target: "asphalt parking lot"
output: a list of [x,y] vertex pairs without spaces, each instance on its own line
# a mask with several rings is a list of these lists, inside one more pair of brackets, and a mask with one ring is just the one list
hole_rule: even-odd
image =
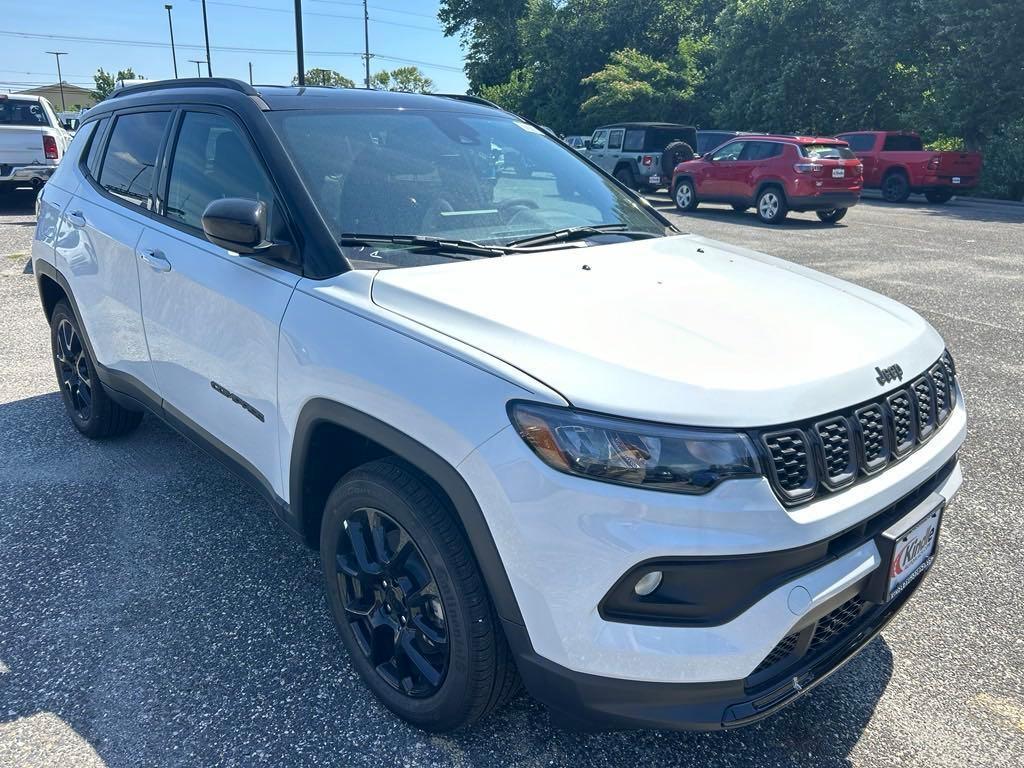
[[584,734],[554,730],[545,711],[524,697],[465,735],[435,737],[406,727],[375,703],[347,663],[322,599],[317,559],[280,531],[258,494],[151,417],[128,438],[100,444],[81,438],[64,415],[49,357],[48,334],[31,275],[25,273],[33,223],[31,199],[21,196],[0,201],[0,695],[0,766],[620,766],[1024,766],[1024,631],[1021,481],[1024,477],[1024,264],[1024,208],[956,201],[944,206],[865,201],[834,228],[801,213],[779,228],[760,225],[755,216],[713,206],[674,220],[684,229],[783,257],[868,286],[914,307],[938,328],[955,354],[971,416],[963,490],[945,517],[941,556],[926,585],[883,635],[825,684],[769,720],[741,731],[707,734],[648,732]]

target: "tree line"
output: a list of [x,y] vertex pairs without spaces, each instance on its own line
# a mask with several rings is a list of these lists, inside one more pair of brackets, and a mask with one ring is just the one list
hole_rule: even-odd
[[711,128],[830,135],[847,129],[917,130],[932,147],[981,149],[986,155],[982,193],[1024,199],[1024,11],[1019,0],[441,0],[440,18],[446,34],[462,37],[471,91],[564,133],[588,133],[597,125],[618,120],[667,120]]

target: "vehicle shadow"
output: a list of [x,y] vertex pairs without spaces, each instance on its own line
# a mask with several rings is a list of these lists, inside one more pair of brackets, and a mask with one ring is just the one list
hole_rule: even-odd
[[209,457],[150,416],[133,435],[105,442],[87,441],[70,426],[56,392],[0,404],[0,726],[0,764],[26,764],[50,756],[52,764],[124,766],[298,765],[622,765],[732,766],[773,765],[844,766],[885,689],[892,671],[892,654],[879,639],[830,680],[769,720],[742,730],[707,734],[639,732],[585,734],[554,729],[546,710],[524,696],[464,734],[435,737],[400,723],[367,692],[349,664],[322,599],[317,556],[283,533],[260,496]]
[[879,198],[862,197],[860,204],[874,208],[891,209],[897,211],[908,209],[930,217],[960,220],[983,223],[1024,223],[1024,205],[1019,206],[988,202],[967,197],[955,198],[943,204],[933,204],[921,197],[913,196],[904,203],[889,203]]
[[[0,192],[0,215],[34,215],[36,195],[35,191],[30,188],[18,188],[14,190]],[[14,222],[28,226],[35,226],[35,222]]]
[[812,213],[801,213],[791,212],[781,224],[772,225],[762,222],[753,211],[736,212],[729,207],[714,207],[704,204],[695,210],[684,213],[678,211],[674,206],[670,209],[661,209],[663,213],[667,212],[676,214],[684,221],[689,218],[701,219],[710,221],[727,222],[745,226],[775,231],[788,229],[807,230],[828,230],[845,228],[847,222],[843,221],[832,224],[822,222]]

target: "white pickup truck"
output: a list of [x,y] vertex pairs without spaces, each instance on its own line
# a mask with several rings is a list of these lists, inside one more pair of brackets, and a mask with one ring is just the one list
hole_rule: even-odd
[[0,191],[18,186],[30,185],[37,189],[41,188],[57,167],[70,141],[70,136],[63,128],[53,108],[45,98],[38,96],[7,94],[0,94]]

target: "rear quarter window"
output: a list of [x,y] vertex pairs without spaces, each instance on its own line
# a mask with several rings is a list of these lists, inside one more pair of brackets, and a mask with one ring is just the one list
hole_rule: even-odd
[[625,152],[639,152],[643,150],[644,140],[644,132],[641,130],[627,130],[624,138],[622,150]]

